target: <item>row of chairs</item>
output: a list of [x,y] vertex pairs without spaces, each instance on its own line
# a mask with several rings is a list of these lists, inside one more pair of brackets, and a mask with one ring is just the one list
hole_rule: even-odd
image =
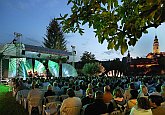
[[[37,107],[39,111],[39,114],[41,114],[41,111],[43,115],[46,113],[46,115],[48,115],[55,111],[51,111],[54,110],[58,109],[55,107],[59,107],[59,106],[61,103],[60,99],[61,100],[63,100],[67,98],[68,96],[69,95],[53,96],[47,96],[45,99],[43,95],[44,95],[45,91],[41,91],[42,93],[42,95],[38,97],[34,97],[29,100],[27,100],[27,97],[30,90],[21,90],[17,92],[16,97],[16,101],[17,101],[24,106],[25,109],[28,109],[29,115],[31,115],[31,112],[35,106],[35,108]],[[15,95],[14,93],[13,95]],[[47,103],[46,101],[47,99]],[[54,109],[51,109],[52,108]]]

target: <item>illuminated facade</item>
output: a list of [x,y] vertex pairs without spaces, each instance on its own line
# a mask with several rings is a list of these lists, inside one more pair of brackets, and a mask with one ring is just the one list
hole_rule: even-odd
[[[131,72],[132,70],[132,73],[140,73],[141,75],[145,75],[149,74],[147,75],[160,74],[164,74],[165,72],[164,68],[162,68],[162,66],[163,64],[165,65],[164,63],[163,63],[159,61],[163,59],[161,58],[165,58],[165,52],[160,52],[159,42],[157,37],[156,35],[154,41],[153,46],[153,50],[152,52],[147,54],[146,58],[141,58],[131,59],[131,61],[129,65],[130,69]],[[160,64],[160,62],[161,63],[161,67]],[[128,56],[127,57],[128,59]]]
[[159,54],[160,53],[159,42],[157,37],[156,35],[154,40],[153,47],[153,53],[155,54]]
[[154,41],[153,45],[153,49],[152,53],[148,53],[146,57],[146,58],[151,59],[155,59],[161,57],[165,57],[165,52],[160,52],[159,43],[157,36],[156,35]]

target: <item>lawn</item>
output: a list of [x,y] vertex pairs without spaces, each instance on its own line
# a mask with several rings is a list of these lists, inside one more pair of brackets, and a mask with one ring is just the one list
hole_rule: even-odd
[[6,86],[2,84],[0,84],[0,115],[28,115],[28,114],[27,110],[24,109],[22,105],[20,105],[17,101],[16,103],[15,97],[12,96],[12,92],[9,92],[9,86]]

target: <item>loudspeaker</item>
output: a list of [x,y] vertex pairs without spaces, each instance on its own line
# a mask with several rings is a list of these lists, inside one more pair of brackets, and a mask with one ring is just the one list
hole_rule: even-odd
[[25,50],[22,50],[22,55],[25,55]]

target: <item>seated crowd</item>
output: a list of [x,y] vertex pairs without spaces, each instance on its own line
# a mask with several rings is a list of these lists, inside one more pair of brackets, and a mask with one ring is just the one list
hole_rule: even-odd
[[[42,111],[44,115],[45,113],[42,109],[42,105],[47,105],[45,104],[50,103],[47,97],[56,96],[55,100],[53,101],[57,103],[56,108],[50,113],[50,111],[46,111],[46,114],[48,113],[52,114],[59,115],[154,115],[158,114],[161,115],[165,115],[165,86],[164,77],[155,76],[141,77],[135,76],[137,77],[125,77],[119,78],[113,77],[115,78],[109,77],[78,77],[56,78],[50,79],[36,78],[24,80],[22,78],[18,79],[12,79],[13,95],[16,96],[17,101],[21,100],[21,90],[29,90],[28,95],[23,98],[27,98],[27,102],[33,97],[39,97],[41,100],[41,108],[39,108],[39,111]],[[29,104],[28,102],[23,105]],[[31,114],[31,112],[28,113]]]

